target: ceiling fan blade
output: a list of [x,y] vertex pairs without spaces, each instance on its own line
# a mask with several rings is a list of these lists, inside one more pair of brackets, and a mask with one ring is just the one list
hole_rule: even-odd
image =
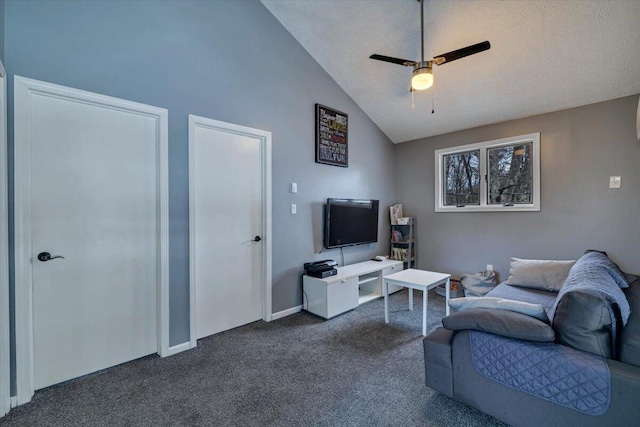
[[416,62],[414,61],[397,58],[381,55],[377,54],[373,54],[368,58],[382,61],[396,64],[406,66],[412,66],[416,64]]
[[490,41],[485,41],[480,43],[469,46],[456,50],[443,54],[435,56],[433,61],[438,65],[440,65],[459,59],[490,49]]

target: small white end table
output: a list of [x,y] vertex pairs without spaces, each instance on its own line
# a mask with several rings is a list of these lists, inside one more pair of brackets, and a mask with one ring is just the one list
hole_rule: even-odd
[[427,322],[427,318],[428,290],[433,288],[441,284],[446,283],[446,315],[449,315],[450,279],[451,275],[442,273],[413,269],[407,269],[402,271],[388,275],[384,277],[383,285],[385,317],[385,323],[389,324],[388,303],[388,285],[390,284],[405,287],[409,289],[409,310],[413,311],[413,289],[423,290],[423,324],[422,330],[423,336],[426,336]]

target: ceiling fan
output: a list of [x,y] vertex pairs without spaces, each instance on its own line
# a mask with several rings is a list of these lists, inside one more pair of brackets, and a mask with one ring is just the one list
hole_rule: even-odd
[[438,66],[490,49],[490,42],[486,41],[459,49],[443,54],[435,56],[432,60],[426,61],[424,59],[424,0],[420,0],[421,26],[421,61],[416,61],[408,60],[376,54],[371,55],[370,58],[373,59],[401,65],[414,67],[413,73],[411,81],[411,91],[418,91],[430,88],[433,84],[433,78],[432,69],[434,64]]

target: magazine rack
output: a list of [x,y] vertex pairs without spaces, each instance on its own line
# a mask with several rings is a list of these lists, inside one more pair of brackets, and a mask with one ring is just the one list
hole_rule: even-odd
[[405,269],[410,268],[416,268],[415,229],[415,217],[408,217],[408,224],[391,224],[390,258],[396,260],[403,261]]

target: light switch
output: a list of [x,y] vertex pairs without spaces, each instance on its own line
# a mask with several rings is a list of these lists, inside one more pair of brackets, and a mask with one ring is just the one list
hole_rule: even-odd
[[291,182],[291,190],[290,188],[291,193],[297,193],[297,183],[293,182],[292,184]]
[[291,214],[296,214],[297,212],[297,208],[296,204],[291,204]]
[[621,188],[621,176],[610,176],[609,188]]

